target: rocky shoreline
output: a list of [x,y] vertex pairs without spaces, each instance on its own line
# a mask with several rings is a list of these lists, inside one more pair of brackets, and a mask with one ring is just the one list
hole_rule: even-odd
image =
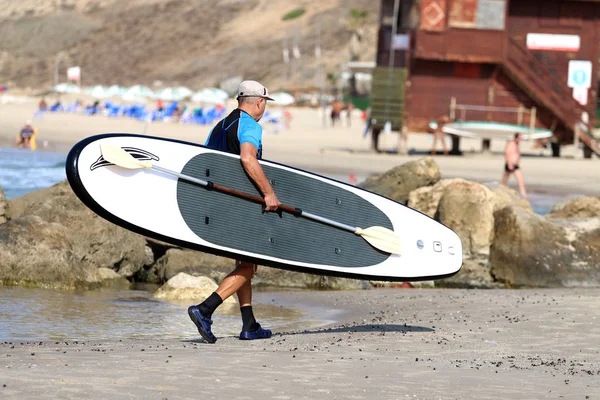
[[[600,197],[582,197],[557,204],[546,217],[534,214],[528,201],[520,198],[516,192],[504,186],[491,187],[461,179],[442,179],[439,167],[432,158],[428,157],[401,165],[379,176],[368,179],[359,186],[384,195],[420,211],[439,221],[455,231],[463,241],[464,263],[460,273],[447,279],[411,285],[447,287],[600,287]],[[170,287],[181,292],[187,286],[199,291],[198,277],[205,276],[217,283],[234,268],[234,260],[179,248],[135,234],[106,221],[84,206],[73,193],[68,182],[64,181],[49,188],[30,193],[7,202],[0,187],[0,284],[41,287],[64,290],[106,287],[126,288],[137,282],[164,284],[183,273]],[[363,289],[393,285],[389,283],[319,276],[262,267],[254,281],[254,285],[319,289]],[[209,292],[213,286],[205,285]]]

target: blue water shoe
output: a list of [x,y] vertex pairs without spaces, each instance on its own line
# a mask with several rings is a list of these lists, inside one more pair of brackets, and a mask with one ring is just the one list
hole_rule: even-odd
[[211,330],[212,320],[206,317],[202,314],[197,306],[190,306],[188,309],[188,314],[196,326],[201,336],[209,343],[215,343],[217,339],[214,335]]
[[239,338],[241,340],[267,339],[271,337],[272,335],[272,331],[268,329],[263,329],[258,323],[258,329],[254,331],[241,331]]

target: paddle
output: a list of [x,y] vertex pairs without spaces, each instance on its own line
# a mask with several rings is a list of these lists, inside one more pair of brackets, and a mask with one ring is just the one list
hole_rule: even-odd
[[[129,169],[153,169],[203,186],[210,190],[214,190],[229,194],[261,204],[265,204],[264,198],[252,195],[219,185],[212,182],[199,179],[163,168],[153,164],[149,161],[140,161],[118,146],[106,143],[100,143],[101,152],[105,160],[118,166]],[[326,224],[333,226],[360,236],[375,248],[388,253],[396,254],[400,254],[401,250],[401,244],[399,235],[389,229],[379,226],[375,226],[364,229],[345,224],[317,215],[309,213],[300,209],[280,204],[277,209],[290,213],[297,217],[303,217]]]

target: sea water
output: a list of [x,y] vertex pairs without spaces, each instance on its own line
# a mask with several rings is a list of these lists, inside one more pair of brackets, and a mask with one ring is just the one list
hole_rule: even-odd
[[3,190],[7,199],[12,199],[33,191],[48,187],[65,179],[66,179],[65,166],[66,154],[41,151],[33,151],[25,149],[0,148],[0,186]]

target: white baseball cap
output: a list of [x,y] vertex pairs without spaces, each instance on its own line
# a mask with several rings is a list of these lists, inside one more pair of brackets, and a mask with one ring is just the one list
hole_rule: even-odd
[[268,100],[274,100],[273,98],[269,97],[269,93],[266,87],[256,81],[251,80],[247,80],[240,83],[238,90],[238,94],[236,98],[237,100],[241,97],[259,97],[264,98]]

